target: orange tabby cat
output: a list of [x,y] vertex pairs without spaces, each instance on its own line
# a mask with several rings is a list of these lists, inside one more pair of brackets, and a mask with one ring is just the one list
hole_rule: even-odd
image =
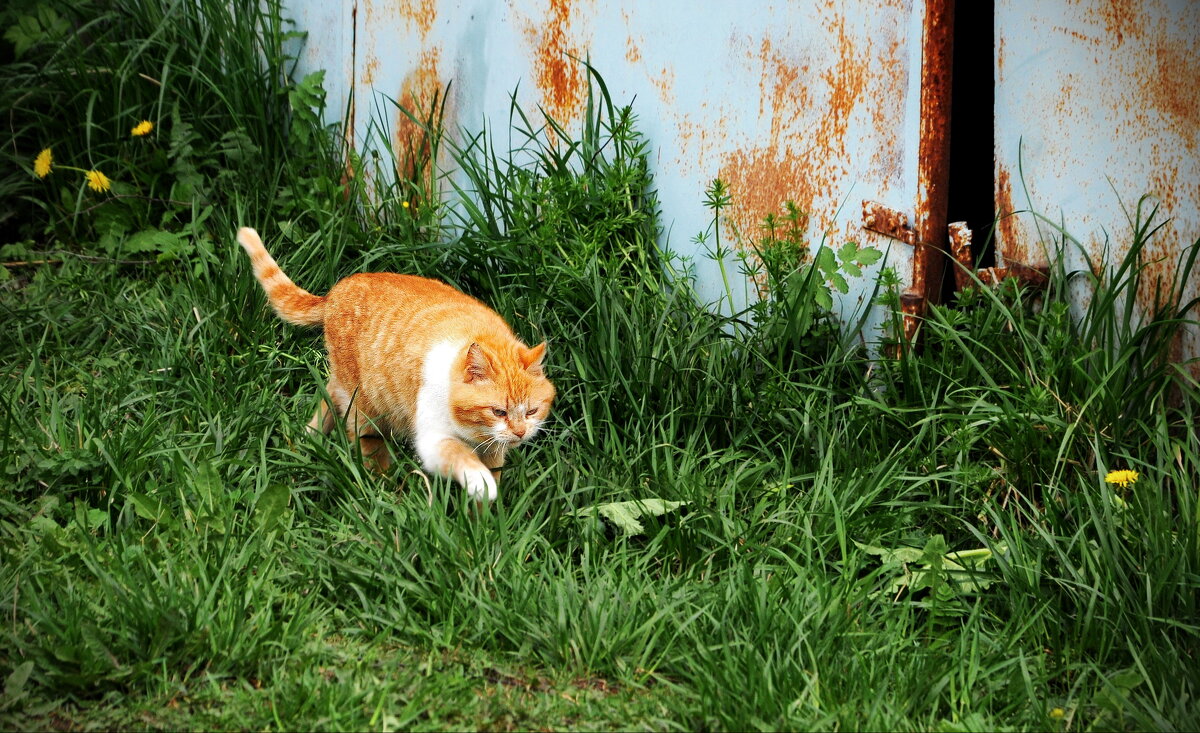
[[546,343],[529,348],[518,340],[503,319],[486,305],[444,283],[417,276],[386,273],[355,274],[337,282],[325,297],[314,296],[294,284],[280,269],[253,228],[241,228],[237,238],[250,257],[256,277],[277,314],[291,324],[324,327],[331,374],[327,390],[335,414],[323,400],[308,428],[330,433],[339,417],[344,417],[347,431],[380,471],[391,463],[382,435],[409,436],[425,469],[456,479],[476,501],[493,501],[497,495],[496,480],[508,449],[534,436],[547,417],[556,391],[543,372]]

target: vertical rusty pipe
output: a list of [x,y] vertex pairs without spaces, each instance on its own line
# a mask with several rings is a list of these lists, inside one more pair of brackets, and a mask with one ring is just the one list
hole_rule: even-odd
[[914,222],[917,235],[911,290],[921,295],[923,300],[919,311],[923,313],[925,304],[939,301],[946,263],[948,181],[954,11],[954,0],[926,0],[922,40],[917,208]]

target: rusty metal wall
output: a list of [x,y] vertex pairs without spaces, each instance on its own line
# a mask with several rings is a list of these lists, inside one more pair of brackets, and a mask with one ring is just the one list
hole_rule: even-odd
[[[1180,252],[1200,236],[1200,3],[1190,0],[1083,0],[1033,3],[1020,0],[997,0],[995,8],[995,56],[996,206],[999,214],[1033,209],[1059,223],[1086,249],[1092,265],[1119,260],[1128,249],[1132,234],[1127,218],[1143,194],[1151,194],[1166,223],[1146,249],[1147,280],[1137,298],[1142,307],[1153,307],[1153,277],[1173,277]],[[1003,218],[997,232],[997,265],[1045,265],[1062,241],[1054,228],[1025,213]],[[1193,327],[1176,346],[1175,359],[1200,356],[1200,335]],[[1069,245],[1064,255],[1071,270],[1088,267],[1082,254]],[[1191,281],[1184,295],[1197,297],[1199,283]],[[1089,293],[1080,290],[1076,301],[1086,302]]]
[[[631,103],[649,143],[668,247],[696,260],[702,295],[716,302],[722,280],[693,239],[709,225],[703,192],[715,177],[728,182],[734,199],[725,228],[754,236],[763,217],[791,199],[809,214],[809,239],[839,244],[850,239],[883,249],[903,280],[907,331],[913,332],[928,301],[939,298],[949,241],[946,207],[954,0],[745,2],[590,0],[291,0],[288,12],[309,35],[301,56],[301,71],[326,68],[332,122],[349,116],[351,138],[361,146],[374,119],[385,118],[394,145],[405,149],[418,132],[383,96],[399,100],[419,114],[452,81],[445,121],[449,130],[505,129],[511,92],[533,117],[539,107],[569,129],[581,120],[588,77],[573,57],[591,59],[618,104]],[[1101,251],[1107,231],[1119,256],[1127,227],[1121,205],[1133,206],[1142,193],[1153,192],[1173,221],[1155,238],[1151,253],[1169,257],[1200,231],[1200,166],[1196,148],[1200,125],[1200,3],[1183,0],[1058,0],[1050,2],[995,0],[996,206],[1000,214],[1030,208],[1062,221],[1094,254]],[[998,273],[1045,265],[1053,239],[1028,214],[1003,218],[997,235]],[[838,305],[844,317],[867,305],[874,267]],[[1179,354],[1198,354],[1195,332]],[[753,297],[753,283],[740,283],[742,300]],[[340,104],[353,92],[353,109]]]
[[[702,206],[704,190],[718,176],[729,184],[733,198],[726,228],[757,236],[762,219],[791,199],[809,214],[809,234],[814,243],[826,234],[833,245],[852,240],[882,248],[906,282],[921,291],[919,240],[945,224],[934,215],[940,194],[936,160],[922,168],[922,139],[936,138],[946,113],[922,85],[922,58],[930,41],[946,42],[946,3],[903,0],[866,4],[834,2],[657,2],[560,0],[350,0],[293,0],[287,10],[310,35],[301,55],[301,71],[325,67],[333,121],[345,113],[336,103],[354,91],[353,136],[361,143],[372,115],[390,114],[395,142],[403,146],[413,133],[411,125],[377,95],[384,94],[419,110],[452,80],[446,119],[449,129],[504,129],[511,92],[534,115],[538,107],[569,127],[579,121],[584,108],[587,78],[583,67],[570,57],[588,58],[603,77],[616,103],[633,103],[641,131],[648,137],[668,247],[696,259],[702,294],[716,301],[722,288],[715,264],[706,261],[693,239],[707,228],[710,213]],[[863,228],[863,200],[878,203],[900,218],[898,229],[917,234],[885,236]],[[866,305],[873,267],[841,304],[846,314]],[[753,297],[747,282],[740,297]],[[940,147],[926,144],[925,157]]]

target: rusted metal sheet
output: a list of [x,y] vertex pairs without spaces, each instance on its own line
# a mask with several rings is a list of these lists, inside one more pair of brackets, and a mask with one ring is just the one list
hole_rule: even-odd
[[[421,127],[384,100],[395,99],[421,120],[444,101],[446,130],[504,129],[511,93],[535,120],[539,109],[569,130],[579,124],[587,91],[584,57],[601,72],[617,104],[631,102],[649,142],[667,246],[695,260],[700,293],[716,302],[722,290],[718,269],[693,241],[711,222],[702,194],[715,177],[726,181],[734,198],[722,226],[723,242],[754,239],[765,216],[792,200],[806,215],[811,243],[853,241],[881,248],[901,277],[906,330],[913,332],[928,302],[937,300],[949,256],[965,266],[970,259],[969,230],[947,230],[946,204],[954,13],[952,0],[893,0],[865,5],[824,1],[764,3],[749,13],[742,4],[574,0],[294,0],[288,11],[309,34],[299,70],[326,69],[331,121],[350,120],[347,136],[360,148],[380,131],[406,161],[399,175],[416,176],[427,144]],[[1170,276],[1177,255],[1200,230],[1200,4],[1181,0],[1076,0],[1064,4],[995,0],[994,24],[996,264],[978,273],[985,283],[1013,275],[1036,285],[1063,240],[1046,221],[1060,222],[1083,246],[1083,255],[1069,245],[1061,251],[1069,269],[1098,266],[1101,257],[1120,258],[1128,244],[1126,213],[1143,193],[1153,193],[1169,221],[1151,242],[1143,307],[1152,307],[1154,275]],[[843,316],[868,306],[870,272],[837,304]],[[1179,356],[1200,354],[1200,337],[1192,330],[1180,345]],[[755,298],[756,284],[746,281],[742,300]],[[848,202],[863,201],[861,218]]]
[[[716,177],[728,184],[733,199],[722,224],[722,242],[750,241],[761,236],[763,219],[791,200],[807,215],[810,246],[854,241],[886,251],[885,261],[851,283],[852,291],[836,303],[845,318],[869,308],[875,270],[883,264],[897,269],[914,320],[939,292],[947,240],[945,221],[946,151],[953,13],[951,0],[897,0],[857,5],[826,0],[760,3],[752,12],[739,3],[557,0],[293,0],[288,11],[311,36],[300,69],[329,68],[330,121],[341,121],[348,111],[337,103],[354,90],[349,136],[360,147],[382,129],[396,151],[421,153],[426,145],[421,128],[384,100],[394,98],[420,119],[450,82],[444,121],[449,131],[505,128],[511,93],[535,120],[539,109],[569,130],[581,123],[588,80],[579,59],[588,59],[602,75],[617,104],[631,103],[652,149],[651,163],[663,218],[665,245],[695,261],[699,293],[716,303],[723,291],[719,269],[694,241],[712,220],[703,203],[705,190]],[[897,239],[866,227],[852,202],[865,200],[903,214],[911,222]],[[756,297],[756,285],[748,280],[739,295],[744,303]],[[887,320],[874,312],[867,322],[877,327]],[[419,172],[410,166],[398,174],[412,177]]]
[[[1093,269],[1122,259],[1132,240],[1129,219],[1143,193],[1152,195],[1166,224],[1154,236],[1144,252],[1144,288],[1136,295],[1142,311],[1154,308],[1156,278],[1166,282],[1174,276],[1180,252],[1200,234],[1200,3],[1184,0],[1078,0],[1068,3],[1030,3],[1017,0],[995,1],[996,48],[995,53],[996,208],[1002,217],[997,228],[997,268],[1011,272],[1025,266],[1043,269],[1052,257],[1062,255],[1069,270]],[[1200,336],[1194,328],[1184,334],[1172,355],[1177,359],[1200,356]],[[1199,295],[1200,282],[1186,283],[1184,299]],[[1063,241],[1059,225],[1083,248]],[[1084,305],[1091,294],[1078,292],[1077,305]]]

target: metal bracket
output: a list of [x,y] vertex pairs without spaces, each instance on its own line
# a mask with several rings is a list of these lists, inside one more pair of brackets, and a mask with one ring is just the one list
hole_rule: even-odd
[[862,226],[867,229],[910,245],[915,245],[918,239],[916,231],[909,223],[909,217],[902,212],[895,210],[873,201],[862,200]]

